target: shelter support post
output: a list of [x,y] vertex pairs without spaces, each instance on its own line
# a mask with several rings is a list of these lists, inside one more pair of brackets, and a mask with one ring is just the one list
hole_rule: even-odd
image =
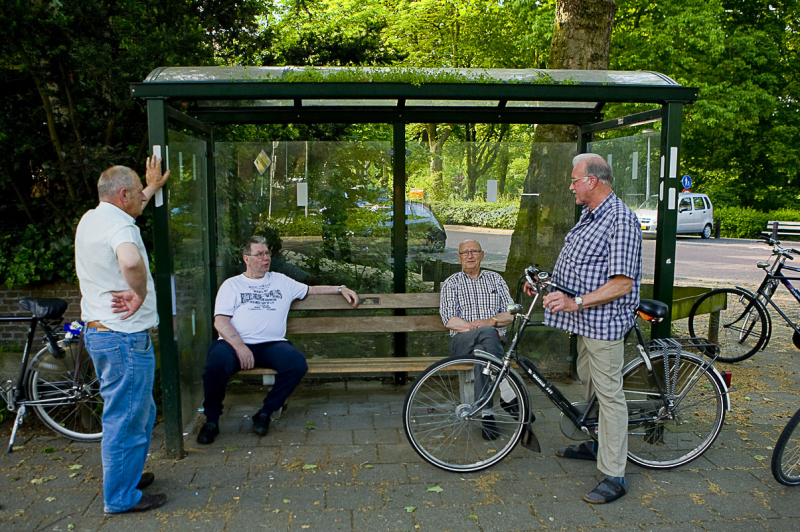
[[[673,299],[673,291],[675,263],[678,195],[680,191],[680,178],[679,163],[681,139],[682,103],[668,102],[662,106],[661,161],[659,188],[658,220],[655,250],[654,281],[653,298],[671,305]],[[666,338],[670,336],[671,326],[671,317],[669,312],[663,321],[653,325],[652,338]]]
[[[405,205],[406,169],[405,122],[394,122],[393,127],[393,156],[392,160],[393,168],[393,220],[392,235],[394,276],[394,293],[406,293],[406,264],[405,260],[407,249]],[[394,356],[407,356],[406,333],[394,333]],[[407,380],[407,372],[395,372],[395,383],[399,385],[405,384]],[[404,309],[395,309],[394,314],[401,317],[406,314]]]
[[[206,201],[207,205],[205,221],[206,251],[208,274],[208,293],[214,299],[217,289],[217,236],[216,191],[215,140],[213,127],[206,141],[206,161],[207,165],[206,180]],[[213,305],[208,305],[208,317],[209,323],[213,323]],[[214,340],[213,326],[210,340]]]
[[[180,381],[180,365],[177,351],[175,299],[173,280],[173,259],[169,228],[168,183],[162,191],[162,202],[154,201],[154,233],[159,236],[155,240],[154,252],[156,267],[155,284],[157,295],[157,307],[160,318],[159,327],[159,345],[163,410],[165,429],[166,452],[168,456],[178,458],[184,455],[182,431]],[[165,100],[147,100],[149,136],[151,146],[160,146],[164,166],[167,159],[167,108]]]

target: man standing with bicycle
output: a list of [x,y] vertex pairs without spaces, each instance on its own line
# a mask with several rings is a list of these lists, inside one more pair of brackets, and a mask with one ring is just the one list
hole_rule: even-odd
[[[627,454],[628,413],[622,383],[624,336],[633,324],[633,315],[638,306],[641,277],[641,228],[635,215],[612,191],[612,170],[604,159],[596,154],[581,154],[574,158],[570,189],[575,194],[576,204],[584,206],[579,221],[567,235],[553,271],[553,282],[579,294],[574,299],[559,291],[544,296],[545,324],[577,335],[578,358],[577,371],[586,391],[586,400],[596,393],[599,405],[599,423],[598,440],[559,449],[556,454],[561,457],[597,461],[597,468],[607,476],[584,498],[588,503],[609,503],[625,495],[627,488],[625,473]],[[531,293],[530,287],[526,284],[525,291]]]
[[77,227],[75,245],[76,270],[82,295],[81,304],[82,320],[86,322],[84,337],[86,347],[94,363],[101,384],[100,393],[104,401],[102,451],[104,507],[106,513],[139,512],[160,507],[167,500],[164,494],[149,495],[140,491],[154,481],[154,474],[143,472],[156,414],[156,407],[152,396],[155,366],[154,353],[148,330],[158,324],[155,290],[146,251],[135,220],[155,193],[166,183],[170,171],[161,174],[161,158],[152,155],[146,162],[146,188],[142,187],[141,180],[135,171],[125,166],[115,166],[103,171],[98,182],[99,205],[85,213]]

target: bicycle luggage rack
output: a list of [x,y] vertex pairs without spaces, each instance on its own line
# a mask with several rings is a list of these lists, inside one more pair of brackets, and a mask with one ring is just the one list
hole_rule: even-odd
[[653,339],[648,342],[648,348],[651,352],[656,351],[666,351],[676,349],[693,349],[698,351],[703,354],[706,349],[718,349],[718,346],[705,338],[693,338],[677,338]]

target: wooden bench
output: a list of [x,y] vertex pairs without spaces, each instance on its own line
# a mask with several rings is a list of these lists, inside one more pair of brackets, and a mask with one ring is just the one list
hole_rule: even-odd
[[800,222],[794,221],[769,221],[767,224],[766,230],[761,233],[768,236],[775,240],[785,240],[781,237],[789,237],[790,240],[800,240]]
[[[305,299],[293,301],[291,311],[340,311],[345,315],[331,316],[298,316],[290,314],[287,324],[287,336],[334,334],[361,335],[366,334],[430,332],[447,332],[438,313],[440,293],[395,294],[361,294],[359,307],[353,310],[340,295],[309,295]],[[439,357],[407,357],[399,355],[375,358],[348,358],[326,359],[311,358],[307,360],[309,374],[384,373],[421,372],[433,363],[448,355],[444,353]],[[250,370],[241,371],[236,375],[247,376],[261,376],[265,385],[274,385],[275,371],[267,368],[255,368]],[[386,315],[363,315],[370,310],[436,310],[435,314],[417,315],[397,315],[393,312]]]

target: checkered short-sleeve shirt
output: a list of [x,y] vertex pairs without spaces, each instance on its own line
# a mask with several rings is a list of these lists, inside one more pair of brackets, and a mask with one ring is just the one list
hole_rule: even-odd
[[[502,277],[495,272],[487,271],[482,271],[477,279],[472,279],[466,272],[461,271],[452,275],[443,283],[440,296],[440,314],[444,325],[453,317],[458,317],[470,322],[479,319],[483,320],[490,319],[498,314],[507,310],[507,305],[513,301],[510,295],[507,285]],[[498,328],[501,332],[505,333],[505,328]],[[455,336],[456,332],[451,330],[450,335]]]
[[630,293],[607,304],[570,313],[545,311],[545,324],[590,338],[602,340],[617,340],[623,337],[633,325],[633,314],[639,305],[641,277],[641,257],[642,237],[640,224],[635,214],[612,192],[605,200],[592,211],[585,207],[577,224],[565,237],[565,244],[560,253],[554,268],[553,279],[555,283],[582,295],[596,290],[605,284],[614,276],[623,275],[633,279],[633,287]]

